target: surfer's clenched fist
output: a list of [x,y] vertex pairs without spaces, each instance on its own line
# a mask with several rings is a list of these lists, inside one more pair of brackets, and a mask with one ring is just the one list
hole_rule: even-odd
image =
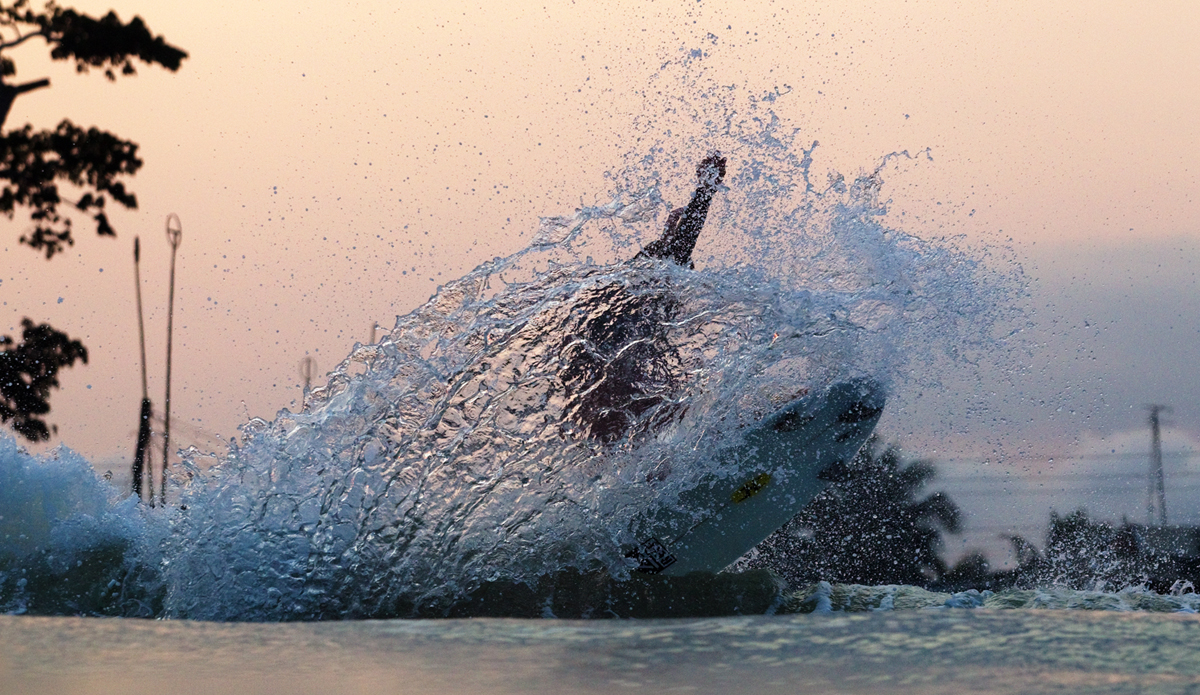
[[726,158],[720,156],[720,152],[714,152],[708,156],[697,165],[697,176],[700,186],[714,188],[722,182],[726,172]]

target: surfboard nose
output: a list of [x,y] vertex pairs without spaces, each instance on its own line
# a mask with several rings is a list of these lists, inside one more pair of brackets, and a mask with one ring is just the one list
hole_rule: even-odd
[[883,411],[886,401],[886,395],[881,383],[871,379],[856,379],[836,384],[829,389],[829,402],[839,404],[838,414],[836,420],[839,431],[835,438],[838,442],[847,440],[873,428]]

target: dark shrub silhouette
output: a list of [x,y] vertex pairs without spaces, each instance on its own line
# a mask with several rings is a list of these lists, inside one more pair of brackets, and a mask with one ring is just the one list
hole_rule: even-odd
[[57,374],[60,368],[72,366],[77,360],[87,363],[87,351],[80,341],[71,339],[64,333],[57,331],[47,324],[35,325],[26,317],[22,322],[23,330],[22,342],[17,344],[11,336],[0,336],[0,424],[12,420],[14,430],[31,441],[43,441],[49,438],[51,429],[41,417],[50,411],[48,400],[51,388],[59,388]]
[[882,447],[876,436],[871,438],[847,467],[839,482],[832,483],[791,521],[760,544],[738,564],[745,568],[770,568],[794,586],[818,580],[848,583],[929,585],[947,574],[947,566],[940,556],[942,532],[957,532],[960,527],[960,510],[943,491],[923,496],[923,490],[936,474],[933,463],[923,460],[904,463],[897,446]]

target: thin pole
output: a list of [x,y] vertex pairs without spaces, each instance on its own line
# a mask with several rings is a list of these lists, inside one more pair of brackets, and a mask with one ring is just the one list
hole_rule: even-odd
[[1157,506],[1158,524],[1166,526],[1165,490],[1161,443],[1160,424],[1159,412],[1170,410],[1167,406],[1155,405],[1149,405],[1150,414],[1149,419],[1152,437],[1147,506],[1148,516],[1148,525],[1153,525]]
[[[140,273],[140,240],[135,236],[134,251],[136,292],[141,362],[142,400],[140,411],[135,456],[132,466],[132,492],[140,501],[142,498],[143,484],[146,468],[146,458],[151,435],[150,422],[152,407],[148,394],[147,368]],[[154,495],[153,480],[151,475],[149,487],[150,500],[152,504]]]
[[152,507],[154,503],[154,490],[152,469],[149,463],[149,447],[151,435],[152,404],[150,398],[143,398],[140,411],[140,418],[135,458],[133,466],[133,492],[141,501],[142,495],[143,478],[145,477],[149,494],[148,502]]
[[140,279],[140,237],[135,237],[134,251],[136,292],[138,316],[141,364],[141,380],[144,399],[148,398],[147,361],[145,347],[145,337],[143,315],[143,306]]
[[304,383],[303,391],[306,395],[311,386],[312,379],[316,372],[316,364],[315,359],[311,356],[305,356],[300,363],[300,373]]
[[166,384],[164,404],[164,439],[160,501],[165,505],[166,497],[167,473],[169,461],[170,423],[170,406],[172,354],[173,304],[175,284],[175,270],[177,250],[181,242],[182,230],[180,219],[175,213],[170,213],[166,221],[166,235],[172,250],[169,285],[168,319],[166,365]]

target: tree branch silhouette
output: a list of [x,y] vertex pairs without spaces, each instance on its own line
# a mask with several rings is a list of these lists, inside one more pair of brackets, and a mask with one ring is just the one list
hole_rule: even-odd
[[[92,216],[99,236],[116,236],[105,209],[109,199],[129,209],[137,209],[137,197],[117,178],[134,175],[143,163],[137,156],[137,144],[93,127],[84,129],[64,119],[54,130],[34,131],[29,124],[0,138],[0,210],[12,220],[17,208],[29,208],[34,230],[21,236],[20,242],[45,253],[47,260],[74,243],[71,218],[58,210],[63,198],[58,185],[65,182],[84,191],[70,206]],[[139,16],[124,24],[113,11],[97,19],[49,1],[41,11],[34,11],[28,0],[17,0],[10,4],[0,4],[0,32],[11,31],[16,37],[0,43],[0,52],[40,36],[51,47],[50,56],[56,60],[74,60],[78,73],[100,68],[111,82],[119,74],[136,75],[134,59],[176,71],[188,54],[152,33]],[[17,96],[51,85],[47,78],[14,85],[3,80],[17,71],[11,58],[0,54],[0,127],[4,124]]]
[[[106,210],[110,200],[130,210],[137,208],[137,197],[126,188],[125,178],[134,175],[142,165],[137,144],[95,127],[83,128],[64,118],[53,130],[36,130],[29,124],[0,134],[0,212],[13,219],[18,209],[28,209],[33,228],[22,235],[19,242],[44,253],[48,260],[75,243],[69,208],[91,216],[98,236],[116,236]],[[16,97],[50,86],[49,78],[16,84],[7,81],[17,73],[13,59],[3,53],[39,36],[48,44],[52,60],[72,60],[79,74],[100,68],[109,81],[136,74],[135,60],[176,71],[187,53],[153,34],[139,16],[123,23],[113,11],[98,19],[50,1],[37,11],[28,0],[0,1],[0,129],[4,126]],[[26,317],[21,344],[8,336],[0,337],[0,424],[12,421],[15,431],[34,442],[48,439],[53,429],[42,418],[50,409],[48,399],[51,389],[58,388],[57,371],[80,360],[87,363],[87,351],[83,344],[46,324],[36,325]],[[60,191],[60,185],[70,188],[71,194]]]

